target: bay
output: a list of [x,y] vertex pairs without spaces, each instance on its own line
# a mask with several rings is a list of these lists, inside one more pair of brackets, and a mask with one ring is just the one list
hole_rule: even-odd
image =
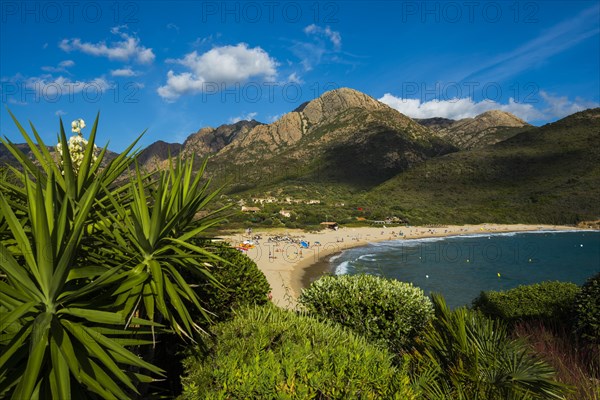
[[435,292],[443,294],[450,307],[468,305],[481,291],[496,290],[506,290],[522,285],[548,281],[558,281],[571,282],[580,285],[588,278],[600,271],[600,231],[538,231],[514,233],[484,234],[378,242],[366,246],[349,249],[330,259],[329,271],[336,274],[371,274],[411,283],[423,289],[426,295]]

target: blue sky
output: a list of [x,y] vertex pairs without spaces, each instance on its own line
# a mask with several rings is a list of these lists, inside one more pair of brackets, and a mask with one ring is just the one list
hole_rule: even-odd
[[375,97],[413,118],[440,116],[455,119],[473,116],[490,109],[507,110],[538,126],[583,109],[598,106],[600,98],[600,4],[596,1],[444,1],[436,2],[404,1],[258,1],[254,2],[188,1],[107,2],[97,1],[16,2],[0,1],[0,70],[1,90],[0,133],[15,141],[22,141],[7,113],[7,107],[24,123],[31,120],[47,143],[55,143],[59,115],[66,122],[82,117],[88,124],[101,112],[99,142],[119,152],[146,128],[142,146],[158,140],[180,142],[200,128],[252,118],[268,123],[328,90],[340,87],[351,87]]

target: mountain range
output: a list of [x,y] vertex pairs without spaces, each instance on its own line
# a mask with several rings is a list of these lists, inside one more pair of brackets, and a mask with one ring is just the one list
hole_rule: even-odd
[[[158,141],[145,148],[138,157],[138,163],[147,170],[162,169],[170,156],[196,156],[198,162],[209,156],[207,172],[217,184],[226,184],[228,196],[238,200],[266,194],[289,193],[292,187],[300,190],[307,196],[338,203],[340,199],[351,204],[368,204],[379,216],[399,214],[406,220],[423,222],[456,221],[480,222],[484,221],[573,222],[578,220],[600,218],[598,203],[600,182],[600,109],[587,110],[542,127],[535,127],[507,112],[496,110],[485,112],[473,118],[454,120],[444,118],[412,119],[367,95],[352,89],[344,88],[324,93],[321,97],[303,104],[271,124],[264,124],[254,120],[222,125],[216,128],[205,127],[190,135],[183,144]],[[10,162],[5,149],[0,145],[0,162]]]

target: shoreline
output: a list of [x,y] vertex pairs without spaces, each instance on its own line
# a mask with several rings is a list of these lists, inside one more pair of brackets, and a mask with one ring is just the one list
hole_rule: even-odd
[[[481,224],[477,225],[449,225],[397,227],[377,227],[341,228],[337,231],[331,230],[316,232],[307,232],[297,229],[276,229],[255,231],[249,237],[243,233],[224,235],[220,238],[235,246],[257,235],[261,237],[256,245],[247,251],[248,255],[265,275],[270,285],[273,303],[281,307],[292,309],[298,305],[296,301],[302,290],[314,280],[326,273],[332,257],[350,248],[365,246],[371,243],[393,240],[405,240],[477,234],[492,234],[517,232],[556,231],[585,231],[590,229],[583,229],[572,226],[557,225],[493,224]],[[310,244],[309,248],[301,247],[300,240]],[[286,237],[288,241],[281,240]]]

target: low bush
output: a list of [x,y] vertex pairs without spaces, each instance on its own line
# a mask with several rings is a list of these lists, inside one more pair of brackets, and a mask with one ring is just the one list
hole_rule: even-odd
[[433,314],[431,301],[425,296],[422,290],[410,284],[369,275],[342,275],[340,276],[325,276],[312,283],[310,287],[302,291],[299,301],[312,315],[334,321],[348,327],[370,339],[384,341],[392,351],[397,352],[409,348],[412,343],[413,338],[420,334]]
[[555,329],[549,329],[541,323],[534,321],[524,321],[516,324],[512,332],[512,336],[526,343],[533,353],[541,357],[556,370],[556,380],[572,387],[573,391],[567,395],[566,400],[600,399],[600,346],[592,345],[574,340],[571,329],[567,328]]
[[547,323],[563,324],[572,320],[572,311],[575,298],[580,289],[577,285],[567,282],[550,281],[529,285],[524,285],[505,291],[492,291],[482,292],[473,302],[473,307],[488,316],[502,319],[511,324],[523,320],[537,320]]
[[183,390],[180,400],[217,399],[393,399],[415,399],[406,371],[400,370],[392,365],[391,356],[386,350],[369,343],[363,338],[339,326],[271,306],[247,308],[237,312],[234,319],[217,325],[213,328],[214,339],[203,353],[186,359],[185,364],[186,375],[182,378]]
[[212,275],[222,286],[215,285],[213,282],[207,281],[199,284],[196,291],[203,307],[213,313],[215,321],[223,321],[231,318],[234,309],[249,305],[262,305],[268,302],[268,294],[271,289],[265,276],[258,268],[254,261],[238,250],[225,244],[218,244],[212,250],[214,254],[229,262],[210,262],[215,266],[209,270]]
[[581,291],[577,295],[575,299],[575,328],[578,336],[588,343],[596,344],[600,344],[600,272],[594,276],[588,279],[585,284],[581,287]]
[[418,385],[423,399],[453,399],[463,400],[480,399],[493,400],[516,399],[563,399],[570,389],[557,381],[554,369],[538,355],[531,354],[527,345],[510,337],[505,323],[501,320],[488,318],[479,312],[462,307],[450,311],[441,295],[432,295],[435,312],[435,317],[426,331],[418,350],[414,353],[412,374],[414,382]]

